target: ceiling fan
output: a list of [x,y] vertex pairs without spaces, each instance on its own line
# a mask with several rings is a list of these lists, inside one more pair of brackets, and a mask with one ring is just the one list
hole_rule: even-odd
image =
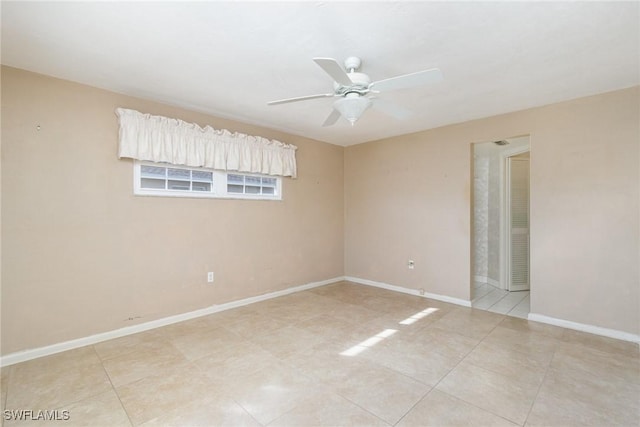
[[369,107],[373,107],[389,115],[399,119],[405,119],[412,115],[410,111],[382,99],[369,96],[381,92],[415,87],[431,83],[439,82],[443,79],[441,71],[435,68],[372,82],[368,75],[357,71],[360,67],[362,62],[359,57],[349,57],[343,62],[347,73],[334,58],[313,58],[314,62],[322,68],[334,81],[334,91],[331,93],[311,95],[284,99],[268,102],[268,105],[275,105],[321,98],[332,97],[338,98],[333,105],[333,110],[326,119],[322,126],[331,126],[342,116],[353,125]]

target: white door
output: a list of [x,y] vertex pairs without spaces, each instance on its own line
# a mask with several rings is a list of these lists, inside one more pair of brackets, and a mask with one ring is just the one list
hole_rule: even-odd
[[507,194],[508,206],[508,239],[509,251],[507,252],[509,260],[508,265],[508,291],[515,291],[529,290],[530,285],[529,274],[529,158],[519,156],[507,158],[507,166],[508,190]]

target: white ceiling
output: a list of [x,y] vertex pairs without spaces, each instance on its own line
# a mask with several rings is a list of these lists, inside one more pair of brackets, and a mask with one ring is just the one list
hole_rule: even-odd
[[[237,120],[260,125],[340,145],[349,145],[633,86],[640,84],[639,55],[640,21],[639,2],[327,2],[73,2],[1,2],[3,64]],[[341,64],[345,57],[354,55],[363,58],[362,70],[375,80],[435,67],[441,68],[445,82],[416,89],[384,93],[379,96],[414,111],[414,117],[403,122],[369,109],[353,128],[343,119],[329,129],[320,126],[331,110],[332,98],[267,107],[267,101],[332,91],[332,80],[312,61],[313,57],[335,57]]]

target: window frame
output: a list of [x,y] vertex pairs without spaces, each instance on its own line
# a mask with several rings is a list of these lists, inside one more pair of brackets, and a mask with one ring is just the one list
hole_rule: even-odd
[[[277,177],[261,175],[232,172],[226,172],[226,193],[230,196],[240,196],[243,198],[252,198],[256,197],[260,199],[270,199],[277,198],[280,191]],[[242,187],[243,191],[241,193],[229,191],[230,186]],[[267,194],[263,193],[264,188],[274,188],[274,194]],[[258,193],[253,193],[247,192],[247,187],[257,188],[260,192]],[[242,182],[229,180],[231,176],[235,176],[242,177]],[[265,184],[264,180],[273,180],[273,185]],[[258,182],[252,182],[247,178],[253,178],[258,180]]]
[[[135,196],[198,198],[231,199],[252,200],[271,200],[282,201],[282,177],[233,171],[224,171],[170,164],[171,163],[159,163],[134,160],[133,165],[134,170],[133,177],[133,192]],[[177,169],[208,172],[212,173],[211,191],[178,190],[143,188],[141,184],[142,176],[142,166],[148,166],[159,167],[169,169]],[[247,177],[268,178],[275,179],[275,194],[271,195],[267,194],[234,193],[228,191],[228,175],[239,175]],[[165,182],[170,179],[165,174]],[[193,176],[188,182],[193,182]]]

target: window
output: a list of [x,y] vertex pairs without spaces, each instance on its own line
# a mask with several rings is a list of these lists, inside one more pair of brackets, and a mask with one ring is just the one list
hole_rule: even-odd
[[251,174],[243,174],[205,169],[184,167],[146,162],[134,162],[134,194],[141,195],[187,197],[262,199],[281,200],[281,178]]
[[171,167],[163,167],[140,164],[140,189],[191,192],[206,192],[211,193],[213,188],[213,172]]
[[272,196],[276,194],[276,178],[267,177],[261,176],[241,175],[228,173],[227,176],[227,192],[231,194],[240,194],[263,195]]

